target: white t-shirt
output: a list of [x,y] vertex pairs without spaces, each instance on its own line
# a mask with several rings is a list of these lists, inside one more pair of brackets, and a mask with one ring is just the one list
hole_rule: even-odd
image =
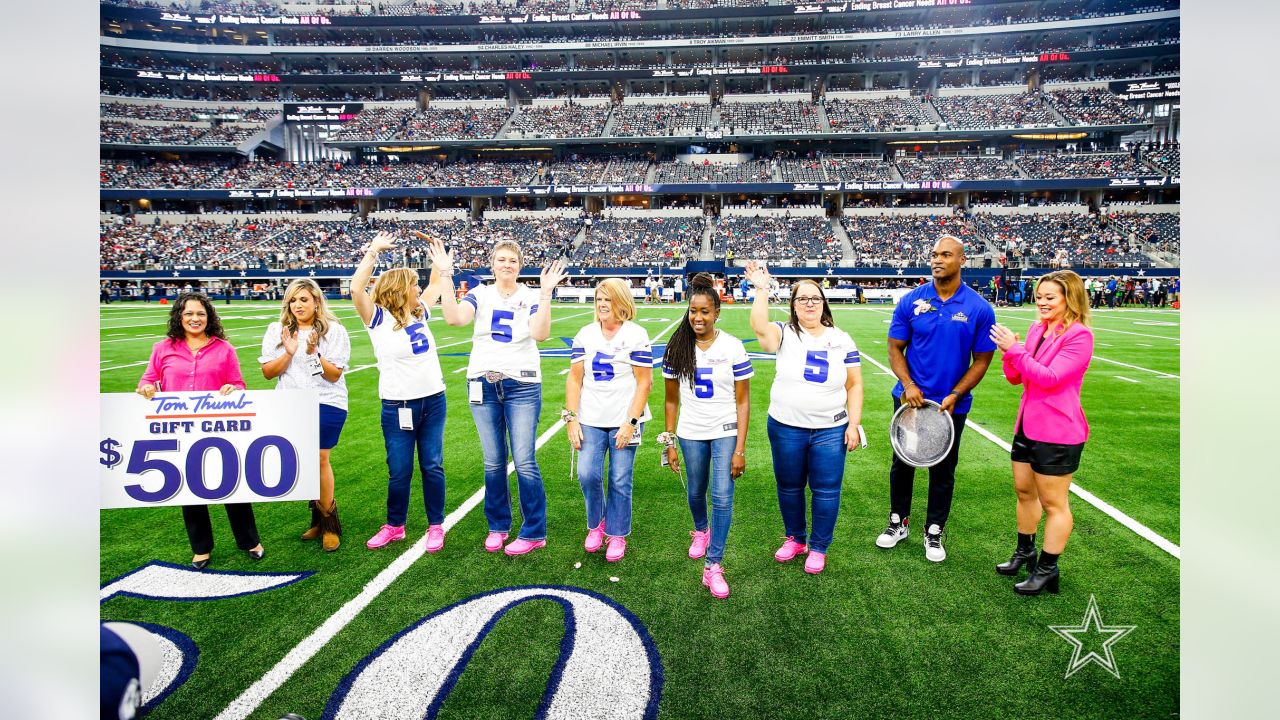
[[827,327],[816,337],[802,328],[798,335],[786,322],[776,321],[775,325],[782,329],[782,340],[776,356],[776,371],[770,394],[769,416],[782,423],[797,427],[816,429],[835,427],[847,423],[846,367],[860,367],[860,356],[855,344],[847,333],[837,328]]
[[[605,339],[600,322],[594,322],[582,328],[572,340],[571,363],[584,362],[584,376],[578,416],[580,424],[604,428],[620,427],[629,420],[629,409],[636,390],[636,382],[632,366],[652,368],[652,353],[651,344],[646,331],[635,322],[625,321],[610,340]],[[639,419],[646,421],[652,417],[647,402]]]
[[[695,345],[695,376],[692,388],[687,378],[680,381],[680,409],[676,432],[679,437],[690,440],[710,440],[737,435],[738,426],[735,389],[735,381],[750,379],[754,373],[742,341],[726,333],[721,331],[705,351]],[[666,379],[675,379],[676,375],[664,364],[662,376]]]
[[537,383],[541,381],[540,358],[536,343],[531,336],[530,319],[538,311],[539,290],[521,284],[509,298],[503,298],[493,285],[482,285],[467,293],[461,300],[475,308],[473,342],[467,372],[467,378],[477,378],[487,371],[497,371],[519,381]]
[[[298,348],[282,375],[277,376],[277,389],[307,389],[316,391],[320,403],[348,410],[348,392],[345,381],[345,371],[335,382],[330,382],[321,375],[313,375],[307,364],[307,342],[313,329],[300,329],[298,333]],[[331,364],[346,370],[349,366],[351,350],[348,333],[339,321],[333,320],[317,348],[318,354]],[[282,342],[282,324],[278,321],[270,324],[265,332],[262,344],[262,353],[258,360],[260,364],[272,361],[286,354]]]
[[380,398],[390,400],[412,400],[436,394],[445,389],[435,341],[426,321],[430,318],[430,310],[424,306],[425,314],[421,320],[415,320],[405,327],[395,330],[396,318],[381,306],[376,306],[369,327],[369,334],[378,363]]

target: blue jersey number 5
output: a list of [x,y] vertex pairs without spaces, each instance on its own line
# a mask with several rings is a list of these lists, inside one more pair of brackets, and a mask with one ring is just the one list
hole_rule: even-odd
[[410,346],[414,355],[425,353],[430,349],[430,340],[428,336],[422,332],[424,328],[424,324],[420,322],[408,325],[404,329],[409,336],[410,340]]
[[711,377],[714,368],[695,368],[694,382],[693,385],[694,396],[701,399],[712,398],[714,391],[714,386]]
[[491,326],[491,337],[495,342],[504,343],[510,343],[513,339],[513,332],[511,326],[507,323],[514,318],[515,313],[511,311],[494,309],[492,313]]
[[598,382],[603,382],[612,380],[615,375],[615,371],[612,362],[614,355],[597,352],[592,362],[593,379]]
[[827,380],[829,371],[829,364],[827,358],[827,351],[807,351],[804,374],[804,378],[808,381],[816,383],[822,383]]

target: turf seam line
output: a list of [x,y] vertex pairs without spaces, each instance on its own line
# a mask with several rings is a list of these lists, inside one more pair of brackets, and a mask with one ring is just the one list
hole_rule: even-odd
[[[1180,547],[1161,536],[1149,528],[1073,482],[1070,486],[1070,491],[1105,514],[1174,557],[1180,560]],[[985,428],[966,418],[966,425],[1007,452],[1011,452],[1012,448],[1010,444]],[[869,355],[863,354],[862,358],[872,363],[882,370],[887,372],[888,368]]]

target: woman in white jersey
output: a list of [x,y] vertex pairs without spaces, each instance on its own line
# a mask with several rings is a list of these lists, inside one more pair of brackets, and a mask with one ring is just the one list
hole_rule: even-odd
[[347,416],[348,394],[344,376],[351,354],[349,336],[344,327],[328,309],[323,291],[313,279],[297,279],[290,283],[285,292],[279,321],[270,324],[263,338],[260,362],[264,377],[277,380],[277,389],[310,389],[319,397],[320,500],[310,502],[311,525],[301,538],[310,541],[320,536],[322,548],[330,553],[340,546],[341,526],[337,513],[330,451],[337,444]]
[[[598,284],[595,290],[595,321],[581,329],[572,341],[570,370],[566,384],[565,409],[562,413],[571,445],[582,452],[577,472],[586,505],[588,534],[583,547],[589,552],[597,552],[608,533],[606,560],[614,563],[623,557],[631,525],[632,498],[631,493],[634,456],[641,439],[643,425],[651,416],[646,402],[652,385],[652,351],[647,332],[631,320],[635,315],[635,305],[627,282],[611,277]],[[605,457],[609,455],[609,478],[607,496],[603,487]]]
[[550,337],[550,311],[554,287],[565,278],[563,261],[557,260],[542,270],[538,290],[516,282],[524,261],[519,246],[513,241],[499,241],[490,254],[495,283],[470,290],[460,301],[453,300],[453,257],[436,238],[429,249],[433,269],[438,272],[442,291],[441,312],[449,326],[461,326],[474,321],[473,343],[467,370],[469,404],[480,437],[484,458],[485,488],[484,511],[489,531],[484,544],[486,551],[498,552],[510,533],[512,517],[506,466],[509,442],[517,476],[522,522],[518,538],[505,547],[506,555],[522,555],[546,545],[546,497],[535,453],[536,431],[542,404],[540,358],[536,343]]
[[386,524],[366,543],[371,550],[404,539],[416,447],[422,478],[428,526],[426,552],[438,552],[444,545],[445,478],[442,464],[444,427],[446,412],[445,388],[434,338],[427,324],[430,314],[427,306],[440,295],[437,281],[420,290],[416,271],[408,268],[389,269],[379,276],[370,297],[365,291],[378,254],[394,248],[391,234],[379,233],[371,242],[351,279],[352,297],[355,308],[368,329],[378,363],[381,418],[389,475]]
[[[669,341],[664,355],[663,374],[665,381],[665,431],[659,438],[672,471],[679,474],[680,464],[675,445],[678,440],[688,474],[687,497],[694,523],[689,558],[705,558],[702,580],[715,598],[728,598],[729,590],[721,565],[732,519],[734,482],[745,471],[745,442],[749,423],[750,381],[753,371],[742,341],[715,328],[720,309],[720,297],[709,274],[700,273],[691,278],[687,314]],[[708,485],[711,497],[711,517],[708,523],[707,503]]]
[[[808,551],[804,570],[814,575],[824,570],[827,550],[832,540],[838,514],[846,452],[860,447],[864,437],[860,425],[863,396],[859,352],[848,334],[834,326],[831,311],[820,285],[805,278],[791,285],[789,322],[769,322],[767,293],[757,292],[749,320],[763,351],[776,353],[775,377],[771,389],[767,424],[780,509],[787,538],[774,557],[782,563]],[[770,276],[764,265],[751,260],[745,271],[755,288],[770,287]],[[811,491],[812,533],[807,529],[805,501],[806,484]]]

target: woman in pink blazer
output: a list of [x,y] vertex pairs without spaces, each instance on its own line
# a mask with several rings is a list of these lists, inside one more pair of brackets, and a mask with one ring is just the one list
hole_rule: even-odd
[[[1015,577],[1023,565],[1027,565],[1031,574],[1013,587],[1018,594],[1037,595],[1046,589],[1057,594],[1059,587],[1058,561],[1072,530],[1073,520],[1068,501],[1072,475],[1078,467],[1089,427],[1081,405],[1081,384],[1093,353],[1094,339],[1089,327],[1090,309],[1082,278],[1068,269],[1043,275],[1035,287],[1035,301],[1039,317],[1028,330],[1025,344],[1006,326],[994,324],[990,336],[1003,353],[1002,369],[1010,384],[1024,386],[1016,421],[1011,456],[1017,503],[1018,546],[1010,560],[995,567],[999,574]],[[1042,552],[1038,559],[1033,537],[1043,514],[1047,514]]]

